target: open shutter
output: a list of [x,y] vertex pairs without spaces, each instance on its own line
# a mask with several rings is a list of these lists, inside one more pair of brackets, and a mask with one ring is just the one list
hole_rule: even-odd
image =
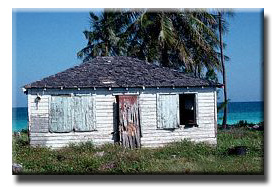
[[75,131],[91,131],[96,129],[95,110],[95,101],[94,97],[90,96],[81,96],[79,97],[75,97],[74,100],[74,117]]
[[195,100],[194,98],[195,104],[195,112],[194,110],[195,114],[194,112],[195,118],[195,122],[198,127],[199,123],[199,108],[198,103],[199,105],[198,98],[198,93],[195,93]]
[[178,118],[179,112],[179,96],[174,94],[175,95],[169,95],[159,94],[157,98],[157,118],[158,124],[157,122],[157,127],[161,129],[171,129],[178,128],[179,126],[179,116]]
[[49,131],[52,132],[70,132],[73,130],[72,119],[72,101],[71,97],[53,96],[51,98],[50,111],[49,116],[50,120]]

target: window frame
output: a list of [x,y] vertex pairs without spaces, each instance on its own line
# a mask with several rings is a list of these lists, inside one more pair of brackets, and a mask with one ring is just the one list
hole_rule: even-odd
[[[198,127],[199,125],[199,121],[198,123],[199,118],[198,113],[199,115],[198,108],[198,103],[199,105],[198,100],[198,92],[179,92],[178,95],[191,94],[193,94],[195,98],[194,100],[195,104],[195,112],[194,110],[195,114],[195,120]],[[181,118],[179,118],[180,125],[182,125],[186,126],[186,124],[181,124]],[[180,115],[180,111],[179,109],[179,113]],[[180,107],[179,108],[180,110]]]

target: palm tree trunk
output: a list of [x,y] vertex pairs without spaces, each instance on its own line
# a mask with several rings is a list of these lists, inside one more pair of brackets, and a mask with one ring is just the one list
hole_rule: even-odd
[[162,62],[162,65],[165,67],[169,67],[170,63],[169,65],[168,52],[168,50],[166,45],[164,42],[161,53],[162,59],[161,58]]
[[220,12],[218,13],[219,15],[219,29],[220,45],[221,57],[223,80],[224,90],[223,88],[224,92],[224,101],[225,105],[224,108],[223,121],[222,126],[224,129],[227,128],[227,119],[228,105],[227,100],[228,102],[227,95],[227,87],[226,72],[224,60],[223,49],[222,31],[222,24],[221,20],[222,16]]
[[194,72],[194,76],[197,78],[198,77],[197,72],[197,66],[199,65],[195,65]]
[[109,56],[108,47],[108,43],[107,41],[105,48],[106,52],[105,50],[105,56]]
[[202,66],[198,65],[198,78],[201,78],[201,67]]

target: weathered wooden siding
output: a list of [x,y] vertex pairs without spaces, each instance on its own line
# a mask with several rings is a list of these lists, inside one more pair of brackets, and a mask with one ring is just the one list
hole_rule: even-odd
[[[37,108],[35,101],[36,95],[33,93],[28,95],[29,116],[30,128],[30,135],[31,145],[51,146],[51,147],[56,148],[65,146],[71,143],[76,143],[90,141],[97,145],[114,142],[113,132],[117,126],[117,106],[115,97],[112,91],[106,90],[100,92],[99,90],[94,97],[96,101],[96,131],[87,132],[52,133],[49,132],[49,111],[51,95],[51,92],[45,92],[42,96]],[[152,90],[147,89],[145,90],[140,89],[139,100],[140,113],[141,133],[142,134],[141,143],[143,147],[151,147],[162,146],[169,142],[176,141],[186,138],[195,141],[205,141],[211,143],[216,144],[216,94],[215,89],[203,89],[189,90],[197,93],[197,99],[198,103],[197,107],[198,115],[198,127],[189,128],[185,129],[183,126],[173,131],[171,130],[157,129],[157,92],[166,93],[182,93],[186,90],[177,90],[170,89],[163,91],[154,89]],[[133,90],[135,94],[137,90]]]
[[142,128],[142,134],[143,136],[141,140],[143,147],[155,147],[162,146],[170,142],[179,141],[185,138],[198,142],[204,141],[212,144],[216,144],[217,142],[215,131],[215,111],[214,107],[216,103],[215,100],[215,90],[210,91],[197,93],[197,99],[198,103],[197,108],[198,118],[198,127],[186,128],[185,130],[184,126],[180,126],[180,128],[173,130],[157,129],[157,110],[156,112],[157,104],[157,94],[141,94],[140,97],[141,120]]
[[46,133],[48,132],[49,124],[49,100],[50,96],[46,95],[41,96],[41,100],[37,103],[35,100],[37,96],[35,95],[28,95],[28,109],[29,123],[29,127],[30,133]]
[[[113,132],[113,125],[115,122],[113,115],[114,110],[113,109],[115,101],[115,97],[111,95],[107,96],[104,95],[96,96],[96,104],[95,108],[96,112],[96,130],[89,132],[80,132],[58,133],[51,133],[49,130],[49,104],[51,96],[49,95],[43,95],[38,105],[40,106],[37,111],[35,107],[30,107],[29,113],[30,121],[29,120],[30,128],[30,141],[31,145],[36,146],[50,146],[54,148],[62,147],[67,145],[70,143],[78,143],[82,142],[91,141],[95,144],[100,145],[106,143],[113,143],[113,138],[111,133]],[[29,95],[29,106],[35,106],[35,101],[36,95]]]

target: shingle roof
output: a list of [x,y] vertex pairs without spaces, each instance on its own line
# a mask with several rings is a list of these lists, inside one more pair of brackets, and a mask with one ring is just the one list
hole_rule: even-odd
[[26,85],[23,87],[27,89],[30,88],[82,88],[105,87],[143,87],[141,86],[150,87],[168,87],[172,86],[179,87],[199,87],[203,86],[208,87],[213,87],[220,86],[220,84],[216,84],[207,80],[192,77],[181,72],[171,69],[157,66],[135,58],[127,57],[97,57],[89,61],[56,74]]

